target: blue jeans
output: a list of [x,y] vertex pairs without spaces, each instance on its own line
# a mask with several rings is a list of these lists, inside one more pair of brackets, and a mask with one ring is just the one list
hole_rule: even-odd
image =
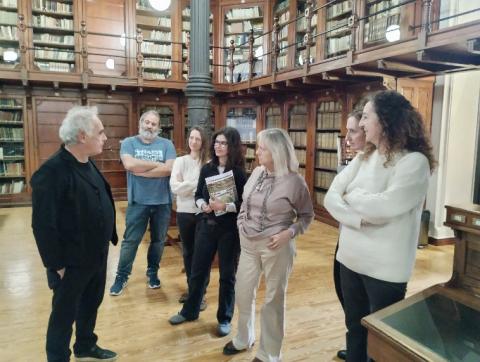
[[158,271],[160,262],[162,256],[171,214],[171,204],[153,205],[143,205],[135,203],[128,204],[126,215],[126,228],[121,246],[120,256],[117,271],[117,275],[127,279],[131,273],[133,264],[137,251],[139,245],[147,228],[148,223],[150,223],[150,229],[151,241],[148,249],[147,258],[148,265],[147,270],[147,275],[156,275]]

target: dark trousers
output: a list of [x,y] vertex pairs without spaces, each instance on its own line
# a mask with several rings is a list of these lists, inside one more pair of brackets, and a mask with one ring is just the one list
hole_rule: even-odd
[[235,277],[240,250],[240,245],[238,231],[235,224],[229,223],[226,225],[210,223],[212,220],[202,219],[197,230],[189,287],[189,296],[180,313],[188,320],[194,320],[198,318],[206,284],[209,278],[212,261],[218,250],[219,270],[220,274],[219,289],[219,297],[217,315],[217,319],[219,323],[230,323],[233,316],[235,299]]
[[98,338],[94,331],[97,315],[97,311],[103,299],[106,279],[106,267],[107,255],[105,254],[98,265],[87,267],[67,267],[62,280],[55,270],[47,270],[47,276],[49,287],[53,289],[52,308],[47,330],[46,347],[47,358],[49,362],[60,362],[69,361],[71,353],[69,346],[72,334],[72,328],[74,321],[76,325],[76,341],[74,345],[74,353],[78,354],[88,351],[95,346]]
[[366,316],[374,312],[384,308],[401,300],[405,297],[407,283],[397,283],[384,281],[369,277],[355,272],[340,264],[341,283],[344,300],[344,308],[346,317],[347,335],[347,362],[358,362],[368,361],[367,350],[367,329],[361,325],[361,319]]
[[340,263],[338,262],[336,258],[338,250],[339,245],[337,241],[336,249],[335,250],[333,268],[334,284],[336,293],[339,301],[340,301],[342,308],[344,308],[344,300],[341,287],[340,267]]

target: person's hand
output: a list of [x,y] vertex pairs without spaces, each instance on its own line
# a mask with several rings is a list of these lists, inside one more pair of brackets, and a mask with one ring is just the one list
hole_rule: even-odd
[[272,250],[275,250],[282,247],[288,243],[292,238],[292,234],[290,230],[289,229],[285,230],[284,230],[279,233],[272,236],[267,244],[267,247]]
[[63,279],[65,272],[65,268],[61,268],[63,269],[57,270],[57,272],[60,277],[60,279]]
[[211,213],[212,211],[212,209],[209,204],[205,203],[203,203],[201,207],[202,211],[206,213]]
[[209,204],[212,210],[217,211],[225,211],[226,209],[226,204],[220,200],[218,199],[212,199],[212,197],[209,201]]

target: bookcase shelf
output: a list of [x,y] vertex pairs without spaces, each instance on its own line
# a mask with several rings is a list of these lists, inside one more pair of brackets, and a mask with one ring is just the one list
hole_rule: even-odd
[[148,0],[136,0],[136,27],[142,31],[144,39],[141,45],[141,52],[144,57],[143,64],[143,77],[146,79],[169,79],[172,75],[172,23],[170,10],[160,12],[152,8]]
[[297,103],[289,105],[287,124],[287,128],[291,139],[294,145],[296,156],[300,164],[299,171],[305,178],[305,167],[307,156],[307,130],[308,118],[307,109],[308,107],[306,103]]
[[352,13],[352,0],[346,0],[344,1],[329,5],[326,9],[326,20],[325,25],[326,29],[325,54],[326,58],[329,58],[345,54],[350,49],[351,39],[351,31],[348,25],[348,20]]
[[265,117],[265,128],[283,128],[282,121],[281,109],[280,106],[276,105],[271,105],[266,108]]
[[337,141],[341,131],[342,115],[342,111],[343,107],[341,102],[337,100],[323,100],[318,103],[316,115],[315,149],[314,178],[314,200],[317,207],[323,207],[323,199],[335,176],[338,162],[337,149]]
[[[303,66],[307,57],[306,52],[306,44],[304,40],[307,30],[307,18],[304,16],[306,7],[306,0],[297,0],[297,20],[295,26],[296,35],[295,38],[296,43],[295,50],[295,66]],[[312,37],[315,37],[317,33],[317,22],[318,16],[315,12],[312,17],[311,23],[311,27]],[[316,45],[317,41],[314,40],[310,48],[310,63],[315,62],[316,56]]]
[[[0,68],[13,68],[19,64],[20,58],[17,22],[18,15],[17,8],[17,0],[0,0]],[[3,55],[7,52],[12,55],[14,51],[18,57],[14,60],[5,60]]]
[[246,161],[246,171],[251,172],[256,165],[255,160],[256,132],[257,128],[257,112],[255,107],[251,106],[229,106],[227,109],[226,126],[235,128],[239,131],[245,156],[249,158]]
[[[248,45],[250,32],[253,28],[254,36],[262,34],[264,29],[263,18],[263,9],[260,5],[241,8],[231,8],[225,11],[223,19],[224,28],[223,33],[224,42],[223,44],[226,48],[223,53],[224,71],[224,79],[228,82],[232,81],[228,66],[230,62],[230,41],[233,40],[236,47],[233,56],[233,60],[235,64],[233,72],[233,82],[238,82],[248,80],[250,66],[248,61],[249,53],[247,49],[240,46]],[[253,49],[254,54],[258,52],[258,56],[264,54],[263,45],[263,37],[258,37],[254,40]],[[259,75],[263,74],[263,64],[260,59],[255,62],[254,69],[254,75]]]
[[[278,17],[279,21],[278,45],[280,49],[277,59],[277,69],[280,70],[288,66],[288,36],[289,26],[288,22],[290,19],[290,0],[278,0],[275,5],[273,13],[274,17]],[[274,36],[272,32],[272,49],[274,45]],[[274,60],[273,56],[271,60]]]
[[24,193],[26,188],[25,167],[25,157],[23,113],[23,107],[18,99],[14,98],[0,98],[0,198],[4,195],[11,195]]
[[[367,18],[365,22],[364,33],[364,44],[368,46],[377,45],[387,41],[386,36],[387,28],[392,25],[400,25],[401,17],[401,7],[398,7]],[[367,16],[389,8],[396,5],[400,4],[403,0],[376,0],[374,1],[367,1],[365,4],[365,13]]]
[[54,0],[50,1],[40,0],[33,0],[32,5],[32,29],[34,49],[34,65],[42,71],[71,72],[75,72],[74,20],[73,1],[63,0]]

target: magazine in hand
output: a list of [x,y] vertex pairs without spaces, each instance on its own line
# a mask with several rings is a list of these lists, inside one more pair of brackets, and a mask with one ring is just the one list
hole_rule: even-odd
[[[208,191],[211,199],[219,199],[225,203],[230,203],[238,201],[238,196],[235,183],[233,172],[231,169],[230,171],[223,173],[219,175],[212,176],[205,179]],[[226,211],[215,211],[215,215],[218,216],[222,215],[226,213]]]

